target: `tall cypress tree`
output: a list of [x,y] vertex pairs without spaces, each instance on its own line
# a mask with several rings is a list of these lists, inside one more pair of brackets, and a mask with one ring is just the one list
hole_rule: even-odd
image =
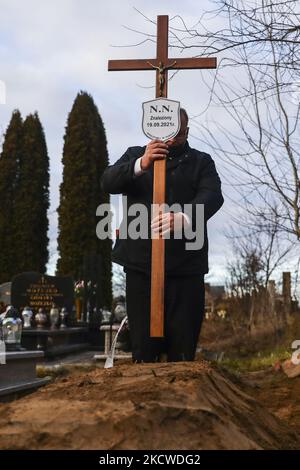
[[102,192],[100,184],[101,175],[108,164],[107,141],[103,123],[96,106],[91,96],[85,92],[80,92],[76,98],[68,118],[64,140],[63,159],[63,181],[60,188],[60,205],[58,210],[59,220],[58,250],[60,255],[57,265],[57,272],[61,275],[71,275],[76,279],[81,278],[83,273],[83,261],[86,256],[101,255],[103,272],[102,285],[103,301],[107,306],[111,305],[112,292],[111,279],[111,240],[99,240],[96,235],[96,226],[98,221],[96,217],[96,209],[100,203],[109,203],[109,195]]
[[42,273],[46,273],[46,266],[48,259],[48,220],[47,211],[49,207],[49,161],[45,137],[38,113],[28,115],[23,124],[23,152],[20,161],[19,174],[15,200],[14,215],[14,237],[16,268],[17,272],[28,271],[37,271]]
[[9,281],[16,271],[15,247],[14,242],[14,204],[16,193],[16,189],[18,185],[20,160],[23,152],[23,124],[20,112],[17,109],[13,114],[5,135],[4,140],[3,147],[0,158],[0,283]]

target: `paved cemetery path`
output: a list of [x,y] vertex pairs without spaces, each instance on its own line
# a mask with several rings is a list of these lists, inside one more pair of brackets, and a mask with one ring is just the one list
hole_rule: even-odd
[[299,448],[297,433],[278,417],[271,413],[261,404],[246,392],[251,386],[236,382],[228,375],[210,367],[208,363],[201,361],[192,363],[180,363],[136,364],[120,363],[112,369],[96,369],[89,372],[74,373],[65,377],[57,378],[55,382],[31,395],[10,403],[0,405],[0,449],[200,449],[264,449]]

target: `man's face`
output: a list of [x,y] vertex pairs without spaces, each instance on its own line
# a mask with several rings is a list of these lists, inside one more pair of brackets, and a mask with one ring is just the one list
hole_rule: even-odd
[[188,123],[184,114],[181,113],[181,126],[179,132],[174,138],[167,141],[166,142],[167,146],[172,148],[175,147],[182,146],[186,143],[188,135],[189,127],[188,128]]

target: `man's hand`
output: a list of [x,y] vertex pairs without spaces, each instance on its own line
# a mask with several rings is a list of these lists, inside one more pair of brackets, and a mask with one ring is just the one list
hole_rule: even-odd
[[166,158],[169,152],[168,147],[168,145],[161,141],[156,139],[157,140],[153,140],[147,145],[146,150],[141,160],[141,168],[143,171],[148,170],[155,160],[160,159]]
[[160,214],[152,219],[151,224],[151,228],[154,233],[158,233],[163,236],[176,231],[181,231],[185,224],[189,224],[187,220],[182,212],[175,213],[173,212],[168,212]]

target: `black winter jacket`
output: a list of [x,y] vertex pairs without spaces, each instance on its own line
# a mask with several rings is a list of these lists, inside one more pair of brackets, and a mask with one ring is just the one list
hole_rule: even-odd
[[[209,154],[190,148],[187,142],[181,149],[172,150],[167,158],[166,171],[166,202],[170,205],[174,203],[184,204],[191,203],[194,209],[196,204],[204,204],[205,224],[205,235],[204,244],[200,250],[186,250],[185,246],[187,239],[165,239],[165,260],[166,274],[173,275],[188,275],[203,274],[208,272],[208,245],[206,224],[207,220],[219,210],[223,203],[223,197],[221,191],[221,183],[213,161]],[[127,196],[127,208],[136,203],[142,203],[146,205],[150,214],[153,186],[153,166],[146,172],[139,176],[134,176],[134,169],[135,161],[145,153],[145,147],[130,147],[122,157],[113,165],[107,167],[103,174],[101,182],[104,191],[113,194],[122,194]],[[117,239],[112,254],[113,261],[127,268],[149,273],[151,268],[151,238],[147,239]],[[123,218],[122,224],[129,224],[134,217]],[[195,228],[194,211],[192,219],[193,228]],[[151,216],[149,215],[148,222],[150,231],[150,222]]]

